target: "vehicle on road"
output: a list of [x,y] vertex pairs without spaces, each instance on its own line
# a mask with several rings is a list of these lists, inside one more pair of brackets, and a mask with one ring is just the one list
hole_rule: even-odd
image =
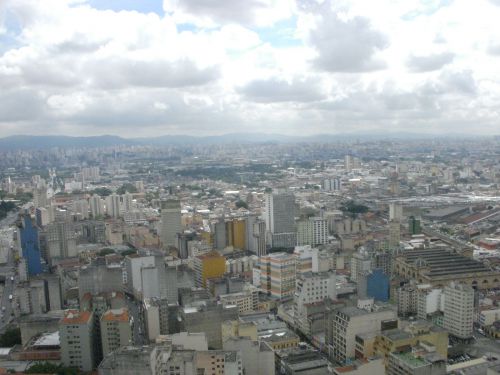
[[2,306],[2,311],[5,311],[6,307],[5,309],[5,306]]
[[13,296],[11,293],[9,296],[9,301],[12,301],[13,297]]
[[14,278],[12,275],[10,278],[11,282],[14,282]]

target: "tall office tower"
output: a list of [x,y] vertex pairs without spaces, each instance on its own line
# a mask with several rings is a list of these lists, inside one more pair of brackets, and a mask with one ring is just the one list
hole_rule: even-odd
[[254,215],[252,215],[247,218],[246,225],[247,223],[246,236],[246,248],[250,251],[259,256],[265,255],[267,253],[266,248],[266,223]]
[[400,203],[392,202],[389,206],[389,219],[392,221],[396,221],[400,222],[403,218],[403,207]]
[[22,257],[26,260],[28,275],[32,276],[42,273],[40,246],[39,248],[38,229],[33,224],[30,214],[26,213],[21,216],[21,222],[18,231],[22,253]]
[[88,219],[89,217],[89,207],[88,202],[85,198],[80,200],[75,200],[72,205],[72,211],[76,214],[80,215],[80,218],[84,219]]
[[52,207],[38,207],[40,208],[36,208],[35,213],[36,222],[37,226],[41,228],[53,221],[54,218],[53,211]]
[[206,287],[206,283],[207,279],[214,278],[218,278],[223,276],[225,272],[226,268],[226,258],[218,253],[217,251],[211,251],[209,253],[195,257],[194,260],[195,282],[197,287]]
[[297,245],[301,246],[304,245],[308,245],[315,246],[325,244],[328,242],[328,223],[326,219],[319,217],[306,218],[308,219],[299,220],[297,224]]
[[237,249],[246,250],[246,219],[242,218],[237,218],[226,222],[226,229],[227,245],[233,247]]
[[121,196],[122,200],[123,211],[126,212],[131,212],[133,209],[133,197],[131,193],[127,192]]
[[415,218],[414,216],[410,216],[408,222],[409,231],[410,235],[416,235],[421,234],[421,222],[419,218]]
[[353,254],[351,258],[350,265],[350,270],[351,274],[350,279],[357,282],[359,274],[372,270],[372,260],[369,255],[365,252],[359,252]]
[[260,277],[260,285],[263,291],[273,297],[283,300],[293,298],[295,292],[296,280],[296,259],[294,255],[282,252],[280,253],[274,253],[263,256],[259,259]]
[[76,239],[76,235],[73,223],[68,221],[58,220],[46,226],[46,238],[48,250],[48,257],[51,264],[54,260],[77,256]]
[[108,216],[115,218],[117,218],[121,216],[120,209],[120,196],[114,193],[106,197],[106,212]]
[[182,232],[181,213],[181,205],[179,199],[169,199],[161,202],[161,240],[165,248],[170,247],[175,247],[177,244],[176,238],[177,233]]
[[61,361],[64,366],[69,367],[74,367],[86,372],[92,371],[95,365],[94,361],[93,340],[93,316],[92,312],[86,311],[70,310],[66,310],[63,317],[59,323],[59,330],[61,350]]
[[129,313],[125,307],[120,309],[109,310],[102,315],[100,322],[100,328],[102,344],[103,356],[104,356],[122,347],[130,345],[132,342],[132,336],[131,323]]
[[220,250],[224,250],[227,246],[227,230],[224,217],[220,217],[222,218],[218,218],[217,222],[216,222],[212,224],[213,232],[213,237],[214,245],[215,249]]
[[100,172],[99,167],[95,166],[91,167],[88,167],[84,168],[83,167],[81,173],[84,180],[85,181],[90,181],[92,182],[99,181],[100,176]]
[[142,273],[142,268],[151,267],[155,267],[155,256],[139,256],[133,254],[125,257],[125,266],[127,277],[127,285],[129,292],[133,292],[134,294],[138,295],[142,294],[142,280],[143,282]]
[[143,303],[144,309],[144,316],[145,326],[147,337],[152,343],[160,335],[165,335],[169,334],[169,327],[168,323],[169,313],[169,301],[165,298],[152,298],[150,299],[144,299]]
[[450,285],[444,288],[444,328],[448,330],[451,335],[461,339],[466,339],[472,337],[473,331],[474,296],[474,292],[473,288],[467,285],[452,282]]
[[353,170],[352,169],[360,168],[360,159],[351,155],[346,155],[344,159],[344,166],[345,170],[349,172]]
[[94,219],[100,217],[104,216],[104,203],[100,196],[94,194],[89,200],[90,210],[91,214]]
[[341,182],[340,178],[336,177],[335,178],[329,179],[324,179],[322,184],[323,188],[323,190],[328,191],[340,191],[341,189]]
[[295,224],[295,197],[293,193],[287,192],[277,192],[275,193],[267,193],[265,199],[265,218],[267,230],[269,234],[270,243],[271,247],[280,247],[291,248],[296,245],[296,238],[297,236]]
[[45,186],[39,186],[33,190],[33,201],[35,208],[48,206],[49,202],[47,196],[47,187]]
[[332,330],[329,343],[332,359],[341,363],[346,363],[355,358],[356,335],[363,334],[377,334],[386,329],[393,328],[397,328],[397,319],[395,311],[391,309],[382,309],[372,312],[354,307],[345,307],[338,310],[328,317],[330,321],[327,326]]
[[390,221],[389,224],[389,246],[390,250],[393,250],[398,248],[401,240],[401,225],[399,221]]

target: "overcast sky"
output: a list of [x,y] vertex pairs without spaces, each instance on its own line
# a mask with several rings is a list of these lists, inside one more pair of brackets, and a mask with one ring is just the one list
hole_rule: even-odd
[[0,137],[15,134],[50,134],[83,135],[115,134],[127,137],[175,134],[207,135],[240,132],[280,133],[293,135],[325,133],[382,132],[500,134],[500,0],[220,0],[28,0],[0,0]]

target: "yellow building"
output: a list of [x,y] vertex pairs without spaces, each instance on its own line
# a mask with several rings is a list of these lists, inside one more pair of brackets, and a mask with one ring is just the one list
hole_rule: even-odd
[[225,223],[226,227],[227,245],[228,246],[238,249],[242,249],[242,250],[246,249],[246,219],[233,219]]
[[447,359],[448,343],[448,332],[442,329],[435,327],[430,328],[426,325],[421,325],[417,326],[410,326],[404,330],[398,329],[388,330],[383,332],[375,338],[374,349],[375,353],[383,357],[387,360],[390,353],[397,352],[416,345],[420,342],[428,343],[432,345],[436,348],[436,352]]
[[195,280],[197,287],[206,287],[206,280],[210,278],[216,278],[224,276],[226,265],[226,258],[214,250],[206,254],[200,255],[194,258],[194,262]]
[[298,347],[300,341],[299,336],[291,331],[287,331],[286,333],[273,334],[260,336],[260,340],[265,342],[274,350],[289,349]]

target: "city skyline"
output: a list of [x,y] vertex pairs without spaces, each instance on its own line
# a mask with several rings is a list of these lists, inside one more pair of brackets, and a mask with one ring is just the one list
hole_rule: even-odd
[[164,1],[68,0],[60,1],[6,0],[0,7],[0,137],[20,134],[81,136],[111,134],[128,138],[176,134],[207,136],[234,133],[272,133],[288,135],[417,133],[430,136],[453,133],[481,135],[496,134],[499,128],[496,104],[500,95],[499,74],[496,67],[500,54],[497,20],[500,16],[499,1],[385,1],[374,3],[353,0],[340,2],[308,0],[244,1]]

